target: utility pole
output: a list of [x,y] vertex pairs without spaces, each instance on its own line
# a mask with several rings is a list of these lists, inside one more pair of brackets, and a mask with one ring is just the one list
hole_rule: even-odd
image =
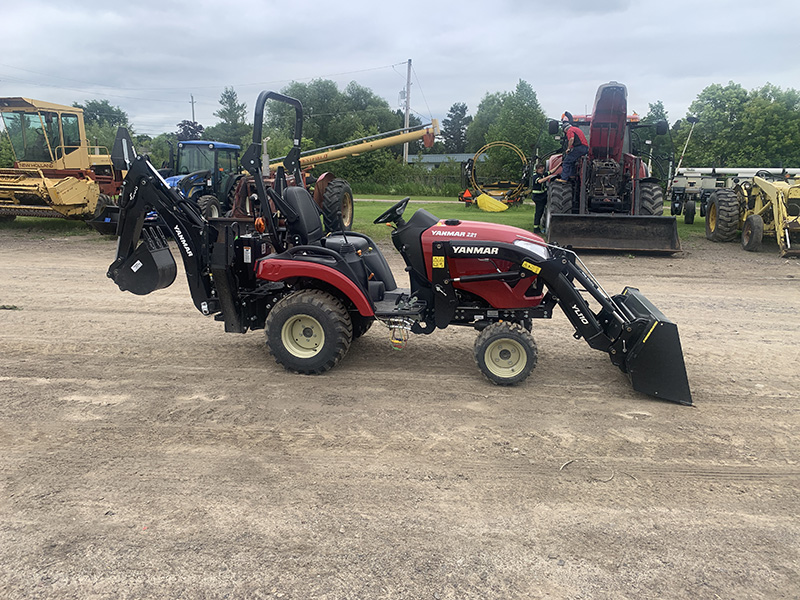
[[190,95],[192,108],[192,121],[193,123],[196,122],[195,119],[195,107],[194,109],[195,102],[193,96],[194,95]]
[[[404,133],[408,133],[410,110],[410,98],[411,76],[411,67],[412,61],[408,58],[407,65],[407,80],[405,98],[405,104]],[[408,160],[409,142],[404,142],[403,153],[403,165],[408,164]]]

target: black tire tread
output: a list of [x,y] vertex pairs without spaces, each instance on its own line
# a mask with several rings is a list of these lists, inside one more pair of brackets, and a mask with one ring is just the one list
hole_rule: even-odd
[[741,243],[744,251],[755,252],[759,251],[762,245],[764,227],[764,223],[762,217],[756,214],[751,214],[745,221],[742,231]]
[[[352,191],[348,182],[343,179],[333,179],[327,186],[323,195],[322,206],[323,223],[326,234],[343,230],[340,222],[339,213],[343,199],[348,196],[352,205],[353,199]],[[344,222],[344,229],[349,231],[352,227],[352,216],[354,211],[351,209],[351,215],[350,222]]]
[[[715,242],[729,242],[735,239],[739,226],[739,203],[737,194],[734,190],[726,189],[721,189],[716,191],[709,197],[706,212],[706,238]],[[712,204],[716,206],[716,223],[712,225],[709,218]]]
[[642,182],[640,185],[640,200],[641,210],[640,214],[644,216],[662,216],[664,210],[663,206],[664,204],[663,191],[658,183],[654,182]]
[[206,219],[212,218],[212,207],[216,204],[218,216],[222,216],[222,208],[216,196],[208,194],[200,197],[197,201],[197,205],[203,217]]
[[[475,342],[473,355],[477,365],[486,378],[496,385],[505,386],[517,384],[525,380],[536,366],[538,359],[538,352],[536,344],[533,338],[522,324],[505,321],[491,324],[481,331]],[[529,359],[523,370],[512,378],[501,378],[487,370],[482,356],[490,343],[501,337],[511,338],[520,343],[529,350]]]
[[[353,335],[353,329],[350,316],[341,302],[329,293],[316,289],[307,289],[295,292],[281,299],[269,313],[265,323],[266,340],[267,346],[278,364],[282,365],[288,370],[303,374],[321,374],[333,368],[347,354]],[[332,335],[326,332],[326,337],[334,338],[329,342],[332,346],[321,352],[312,359],[298,359],[285,350],[281,341],[281,330],[284,322],[281,317],[286,309],[304,304],[317,308],[327,320],[332,330]],[[301,313],[291,313],[290,316]]]

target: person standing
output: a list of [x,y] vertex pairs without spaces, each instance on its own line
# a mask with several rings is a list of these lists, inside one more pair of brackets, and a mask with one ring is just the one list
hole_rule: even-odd
[[565,182],[575,175],[576,165],[579,159],[588,154],[588,143],[586,137],[579,127],[575,126],[573,120],[571,113],[565,112],[562,116],[562,127],[567,139],[567,146],[564,158],[562,164],[562,170],[559,181]]
[[538,234],[542,233],[540,225],[542,217],[547,200],[547,175],[545,171],[545,165],[541,163],[537,163],[535,169],[535,173],[532,178],[533,182],[531,185],[531,196],[535,205],[534,226],[534,233]]

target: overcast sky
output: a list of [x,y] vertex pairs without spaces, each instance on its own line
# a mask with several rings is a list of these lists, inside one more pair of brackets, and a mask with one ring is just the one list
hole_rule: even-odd
[[0,96],[21,96],[65,104],[103,98],[126,111],[136,132],[154,135],[177,130],[176,123],[192,117],[192,95],[196,121],[207,127],[219,122],[213,114],[224,86],[233,86],[252,120],[253,104],[260,90],[279,90],[292,81],[309,82],[318,78],[334,80],[341,89],[354,80],[385,99],[392,108],[401,108],[400,93],[406,85],[407,60],[412,59],[411,109],[424,122],[444,118],[454,102],[465,102],[472,116],[486,93],[513,91],[521,78],[533,87],[546,114],[556,118],[567,109],[576,114],[590,111],[598,85],[613,80],[627,85],[630,111],[647,114],[649,104],[662,100],[671,121],[685,117],[689,105],[708,84],[736,82],[749,90],[769,82],[782,88],[800,88],[800,50],[793,32],[800,12],[797,0],[670,0],[564,0],[560,3],[529,0],[485,0],[384,2],[363,0],[257,0],[96,2],[27,0],[7,3],[0,18]]

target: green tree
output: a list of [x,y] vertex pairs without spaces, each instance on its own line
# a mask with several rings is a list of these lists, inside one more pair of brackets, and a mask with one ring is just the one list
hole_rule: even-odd
[[[800,92],[792,89],[784,90],[768,83],[762,87],[749,92],[734,82],[730,82],[725,86],[716,83],[706,87],[689,107],[689,113],[699,119],[694,130],[682,165],[700,167],[757,167],[772,168],[800,166],[800,149],[795,140],[800,139]],[[673,130],[676,147],[682,149],[691,128],[689,123],[683,121]]]
[[168,167],[171,154],[170,148],[172,148],[173,158],[176,151],[177,153],[177,136],[173,133],[163,133],[153,138],[145,140],[143,136],[138,136],[134,142],[136,150],[139,154],[145,154],[149,155],[151,163],[157,168]]
[[[392,111],[385,100],[377,96],[369,89],[352,82],[341,93],[333,80],[315,80],[307,84],[294,82],[281,90],[284,94],[297,99],[301,102],[304,112],[303,137],[314,140],[317,148],[337,144],[368,135],[393,130],[402,127],[403,123],[396,113]],[[266,105],[265,118],[268,128],[291,136],[294,126],[294,109],[282,103],[270,102]]]
[[[692,103],[689,108],[689,113],[695,115],[699,120],[695,128],[683,162],[684,166],[735,166],[732,159],[741,151],[736,147],[740,142],[742,123],[741,118],[748,99],[748,92],[740,85],[730,81],[727,85],[713,84],[705,88]],[[681,126],[676,137],[676,147],[682,148],[691,126],[687,123]]]
[[87,100],[82,104],[75,102],[72,106],[83,109],[84,120],[87,140],[89,145],[103,148],[110,152],[113,147],[118,127],[126,127],[133,136],[133,130],[126,112],[117,106],[112,106],[108,100],[95,100]]
[[486,94],[479,104],[478,108],[474,117],[467,129],[467,152],[475,152],[487,143],[487,136],[490,125],[496,121],[499,115],[505,95],[501,92],[497,92],[492,94]]
[[649,104],[648,114],[642,119],[640,124],[647,127],[638,127],[633,130],[632,137],[632,147],[633,153],[641,156],[651,164],[653,175],[663,180],[667,179],[670,161],[674,158],[675,150],[669,133],[665,135],[656,135],[656,125],[661,121],[669,123],[668,113],[660,100]]
[[204,127],[200,124],[194,121],[184,120],[177,124],[178,130],[176,133],[177,139],[180,141],[201,139],[204,132]]
[[5,130],[6,129],[0,129],[0,168],[9,168],[13,166],[14,160],[14,156],[12,146],[9,138]]
[[472,117],[467,115],[467,107],[466,103],[456,102],[450,108],[447,116],[443,121],[441,133],[446,151],[450,153],[462,153],[466,151],[467,145],[467,128],[472,121]]
[[109,101],[105,100],[88,100],[83,104],[75,102],[72,106],[83,109],[85,123],[88,128],[91,125],[107,125],[115,128],[120,126],[130,128],[130,125],[127,113],[118,106],[112,106]]
[[[507,142],[517,147],[525,157],[544,156],[557,149],[556,142],[546,133],[547,120],[540,106],[535,92],[527,82],[520,80],[513,92],[504,92],[486,95],[480,104],[474,119],[467,130],[468,148],[473,152],[489,142],[502,141]],[[509,149],[493,148],[485,156],[485,160],[478,169],[479,178],[502,178],[518,181],[522,174],[522,162],[517,153]]]
[[526,81],[520,79],[513,93],[505,94],[496,118],[488,127],[486,141],[507,141],[519,147],[526,155],[530,156],[536,151],[538,146],[544,139],[542,132],[546,130],[546,118],[538,101],[535,91]]
[[222,107],[213,113],[221,122],[205,129],[204,135],[207,139],[241,145],[252,139],[252,127],[246,123],[247,105],[238,101],[238,96],[233,88],[226,87],[220,96],[219,103]]

